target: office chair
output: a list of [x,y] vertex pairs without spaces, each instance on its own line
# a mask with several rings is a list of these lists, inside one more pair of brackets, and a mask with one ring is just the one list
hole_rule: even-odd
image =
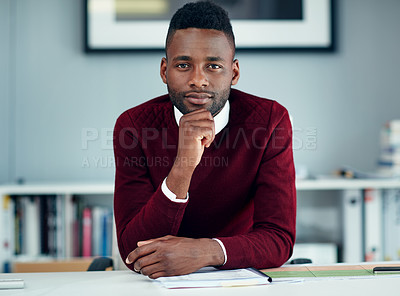
[[92,261],[87,270],[88,271],[104,271],[108,268],[111,267],[113,270],[113,261],[111,258],[107,257],[100,257],[96,258]]
[[291,264],[308,264],[312,263],[312,260],[307,258],[296,258],[292,260],[288,263]]

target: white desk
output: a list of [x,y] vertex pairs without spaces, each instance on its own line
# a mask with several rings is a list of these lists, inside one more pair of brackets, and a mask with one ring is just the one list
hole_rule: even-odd
[[131,296],[179,295],[236,296],[255,296],[259,295],[268,296],[280,295],[285,296],[308,296],[312,295],[325,296],[339,296],[350,295],[354,296],[381,295],[398,295],[400,286],[400,277],[372,277],[368,279],[326,280],[314,280],[295,283],[279,283],[262,286],[227,288],[182,289],[170,290],[166,289],[144,276],[128,271],[109,271],[105,272],[81,272],[59,273],[31,273],[9,274],[0,274],[0,278],[22,278],[25,282],[25,289],[0,290],[0,296],[4,295],[11,296],[15,295],[44,296],[69,296],[73,295],[96,296],[122,296],[127,295]]

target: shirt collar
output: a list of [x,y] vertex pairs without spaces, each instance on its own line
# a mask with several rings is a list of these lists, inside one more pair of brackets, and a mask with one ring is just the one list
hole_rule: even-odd
[[[215,129],[216,134],[217,134],[228,124],[229,118],[230,104],[228,99],[220,112],[214,117]],[[176,122],[179,127],[179,123],[180,119],[183,115],[174,105],[174,113]]]

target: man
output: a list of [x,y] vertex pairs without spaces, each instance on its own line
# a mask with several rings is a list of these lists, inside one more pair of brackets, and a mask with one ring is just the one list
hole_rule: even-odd
[[287,111],[276,102],[247,94],[230,88],[239,80],[239,64],[235,57],[235,42],[229,18],[223,9],[209,2],[188,3],[177,11],[171,20],[166,42],[166,57],[161,60],[160,76],[168,88],[168,94],[154,99],[123,113],[116,122],[114,133],[114,147],[116,162],[116,175],[114,207],[118,241],[120,252],[128,267],[151,278],[187,274],[205,266],[216,266],[224,269],[250,267],[263,268],[280,266],[290,257],[295,239],[295,219],[296,211],[295,182],[291,138],[291,127]]

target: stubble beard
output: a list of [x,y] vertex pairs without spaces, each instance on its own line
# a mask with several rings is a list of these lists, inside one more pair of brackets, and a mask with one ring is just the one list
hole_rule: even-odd
[[[219,112],[224,106],[226,102],[229,98],[231,88],[229,87],[219,93],[205,91],[212,96],[212,104],[206,109],[214,116],[219,113]],[[170,99],[173,104],[182,114],[186,114],[196,110],[200,108],[189,109],[184,103],[185,97],[186,92],[178,92],[171,88],[167,84],[167,87]]]

